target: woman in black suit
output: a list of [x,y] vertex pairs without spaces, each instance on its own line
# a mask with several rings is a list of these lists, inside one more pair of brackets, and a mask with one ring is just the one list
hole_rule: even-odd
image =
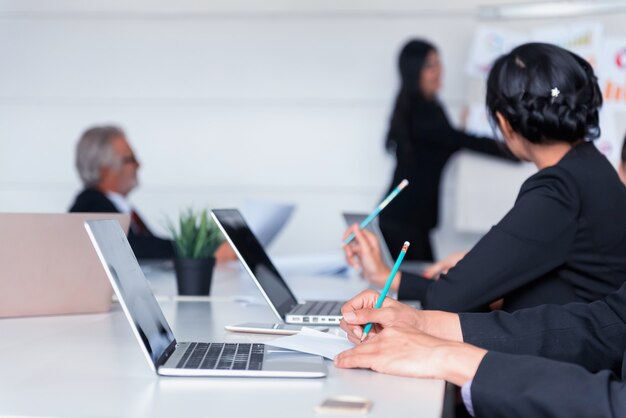
[[[399,298],[420,300],[424,308],[460,312],[485,310],[491,302],[504,298],[503,309],[509,311],[548,303],[559,304],[594,301],[618,289],[626,277],[626,190],[612,166],[591,141],[600,135],[598,111],[603,101],[596,77],[588,63],[573,53],[552,45],[535,43],[523,45],[496,61],[488,79],[486,103],[492,117],[499,127],[510,150],[520,159],[533,162],[539,171],[524,182],[514,205],[507,215],[484,236],[458,264],[436,281],[406,273],[398,273],[391,288],[397,289]],[[355,244],[344,247],[348,261],[363,272],[364,276],[374,284],[382,286],[390,272],[377,251],[377,244],[372,235],[353,226],[347,232],[355,232]]]
[[471,136],[452,127],[437,97],[441,84],[442,68],[436,48],[431,44],[422,40],[412,40],[403,47],[399,57],[399,66],[401,85],[395,104],[386,141],[386,149],[396,156],[397,162],[388,193],[404,178],[409,179],[409,186],[389,204],[380,216],[380,226],[391,254],[398,254],[405,239],[412,243],[405,258],[428,261],[434,260],[430,239],[430,233],[438,224],[440,178],[446,163],[455,152],[464,148],[495,156],[514,159],[501,144],[491,139]]

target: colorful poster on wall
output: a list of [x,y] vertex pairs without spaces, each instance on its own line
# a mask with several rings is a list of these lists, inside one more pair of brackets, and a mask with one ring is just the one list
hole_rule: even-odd
[[524,33],[494,28],[485,26],[481,26],[477,30],[474,35],[466,68],[466,74],[471,77],[486,79],[494,60],[504,53],[508,52],[515,47],[529,40],[529,37]]
[[622,110],[626,110],[626,38],[606,38],[602,52],[600,65],[598,70],[600,78],[601,88],[603,92],[605,104]]
[[617,110],[611,104],[604,106],[600,113],[600,122],[601,136],[595,142],[596,147],[600,150],[602,154],[606,156],[613,165],[617,167],[620,160],[620,158],[623,134],[620,135],[616,118]]
[[626,114],[626,38],[607,37],[604,41],[598,68],[599,82],[603,95],[604,103],[600,116],[602,136],[596,143],[598,147],[614,165],[618,164],[626,128],[625,118]]
[[602,24],[597,22],[579,22],[571,24],[552,26],[537,29],[532,32],[531,37],[534,41],[550,43],[558,45],[575,53],[586,59],[597,70],[603,44],[604,28]]

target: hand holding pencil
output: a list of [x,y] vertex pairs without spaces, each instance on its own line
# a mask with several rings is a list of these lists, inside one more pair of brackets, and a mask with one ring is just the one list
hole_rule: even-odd
[[[409,247],[410,243],[406,241],[403,246],[399,255],[395,263],[393,268],[390,273],[385,285],[375,306],[375,309],[379,309],[383,304],[384,299],[385,299],[397,272]],[[372,323],[370,321],[365,327],[362,335],[360,339],[361,342],[366,338],[372,327]]]
[[[379,214],[409,183],[407,179],[403,179],[375,209],[358,225],[360,229],[367,227],[372,220],[376,218]],[[347,237],[343,240],[343,244],[346,245],[350,244],[355,237],[354,232]]]
[[[388,327],[392,327],[404,324],[404,325],[419,328],[421,322],[420,319],[421,312],[392,298],[386,298],[378,292],[372,289],[367,289],[349,300],[342,306],[341,310],[343,318],[339,326],[345,331],[350,341],[356,344],[360,342],[364,332],[364,327],[369,323],[375,324],[370,329],[369,335],[377,333]],[[390,273],[388,277],[393,277]]]
[[[344,254],[347,262],[351,267],[360,272],[361,276],[376,287],[381,288],[385,285],[388,276],[391,269],[385,262],[383,258],[379,243],[376,236],[367,230],[361,230],[355,223],[345,232],[344,237],[351,233],[355,233],[355,238],[351,244],[343,247]],[[391,290],[396,291],[398,287],[398,281],[392,283]]]

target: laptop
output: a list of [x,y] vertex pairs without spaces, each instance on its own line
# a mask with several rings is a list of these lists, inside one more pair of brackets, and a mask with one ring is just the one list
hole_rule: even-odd
[[[379,226],[378,218],[375,218],[364,228],[373,233],[376,237],[379,243],[383,259],[387,265],[391,266],[395,263],[395,259],[393,258],[387,245],[381,230]],[[342,215],[347,225],[349,226],[353,224],[360,224],[369,214],[344,212]]]
[[321,357],[295,352],[283,352],[269,351],[264,344],[248,343],[178,342],[162,312],[137,261],[124,233],[116,221],[103,220],[85,222],[85,227],[102,265],[151,369],[159,375],[173,376],[289,377],[308,378],[325,377],[326,368]]
[[339,324],[342,316],[339,308],[346,302],[338,301],[310,301],[299,303],[291,290],[272,262],[241,214],[237,209],[213,209],[212,215],[216,223],[232,247],[248,273],[252,278],[276,315],[287,323],[300,324]]
[[[393,266],[395,263],[395,258],[391,253],[387,245],[379,225],[378,218],[374,218],[365,228],[374,234],[379,242],[382,255],[384,262],[389,266]],[[421,275],[424,270],[431,264],[430,262],[410,260],[405,260],[400,267],[400,271],[415,274]],[[344,212],[342,215],[347,225],[359,224],[370,214],[362,213]]]
[[266,247],[270,245],[291,217],[295,209],[295,205],[275,202],[247,199],[240,208],[241,213],[245,216],[251,228],[263,246]]
[[50,315],[95,313],[109,311],[112,299],[112,289],[86,233],[83,224],[86,219],[113,219],[127,231],[130,223],[129,215],[106,213],[41,214],[33,213],[2,213],[0,217],[0,264],[3,270],[0,282],[0,317],[16,317]]

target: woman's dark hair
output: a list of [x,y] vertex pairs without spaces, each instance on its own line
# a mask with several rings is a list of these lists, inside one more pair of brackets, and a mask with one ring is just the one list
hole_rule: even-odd
[[497,59],[490,72],[487,83],[486,104],[494,123],[497,111],[509,122],[514,130],[532,143],[544,143],[552,140],[563,141],[572,143],[582,139],[591,140],[598,138],[600,134],[598,111],[602,104],[602,97],[596,77],[589,63],[577,55],[555,45],[540,43],[528,43],[518,47]]
[[416,105],[426,101],[419,87],[419,82],[422,70],[426,61],[427,55],[432,51],[436,52],[436,48],[429,42],[422,40],[411,40],[405,44],[400,53],[398,60],[398,66],[401,82],[400,88],[396,98],[395,104],[391,119],[389,131],[386,140],[386,147],[388,151],[392,152],[402,143],[408,142],[408,139],[411,114],[411,109]]

